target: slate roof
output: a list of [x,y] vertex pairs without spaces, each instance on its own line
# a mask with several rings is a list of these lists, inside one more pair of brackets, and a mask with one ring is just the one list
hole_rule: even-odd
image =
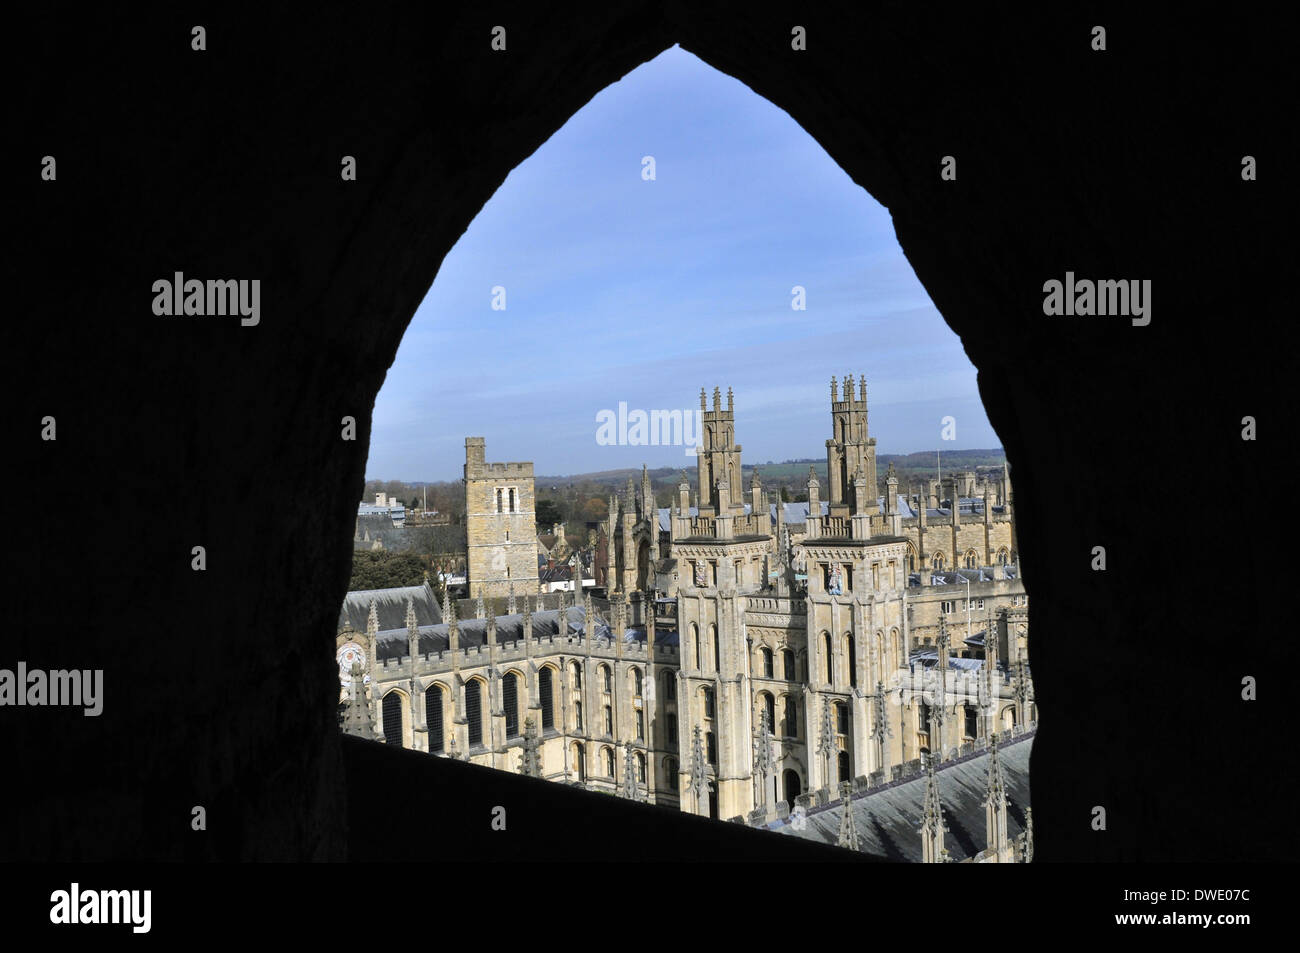
[[[863,852],[899,862],[922,862],[922,841],[919,827],[923,812],[926,781],[924,773],[851,797],[850,801]],[[961,861],[980,853],[986,845],[984,796],[987,788],[988,754],[984,752],[958,760],[940,763],[935,775],[947,830],[944,844],[954,861]],[[1007,814],[1009,840],[1021,835],[1025,825],[1025,810],[1030,804],[1029,761],[1033,740],[1033,733],[1000,744],[999,753],[1008,799]],[[837,843],[844,805],[839,800],[823,807],[809,809],[803,831],[796,831],[788,820],[777,820],[766,826],[778,833],[833,844]]]
[[380,630],[399,628],[405,629],[408,598],[413,598],[417,622],[421,625],[432,625],[442,621],[441,610],[432,589],[426,584],[417,586],[355,591],[346,594],[340,613],[338,624],[340,631],[347,622],[359,633],[366,633],[371,600],[375,602]]

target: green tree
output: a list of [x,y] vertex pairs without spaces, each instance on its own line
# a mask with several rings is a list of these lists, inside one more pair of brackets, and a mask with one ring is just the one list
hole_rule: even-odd
[[380,551],[355,551],[349,585],[349,591],[391,588],[423,584],[425,567],[424,560],[413,554],[397,554]]
[[553,499],[542,499],[537,502],[535,512],[536,524],[540,532],[549,532],[553,524],[563,522],[563,513],[559,506]]

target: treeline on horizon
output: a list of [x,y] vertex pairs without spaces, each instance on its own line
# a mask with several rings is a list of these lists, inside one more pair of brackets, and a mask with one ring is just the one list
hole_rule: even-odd
[[[609,494],[621,492],[630,476],[639,489],[640,468],[625,468],[563,476],[541,475],[535,477],[536,497],[536,521],[539,533],[549,533],[553,523],[565,522],[567,533],[576,534],[583,525],[601,522],[607,518]],[[903,493],[911,483],[934,479],[941,468],[945,472],[1000,466],[1006,461],[1002,448],[940,451],[938,462],[934,451],[877,455],[877,476],[881,484],[892,461]],[[402,501],[410,509],[422,509],[426,498],[430,509],[449,516],[455,524],[464,521],[464,486],[461,480],[426,482],[366,480],[363,502],[373,503],[377,492]],[[813,467],[824,486],[827,478],[825,459],[802,459],[743,465],[742,489],[746,495],[753,470],[757,468],[766,493],[778,492],[784,502],[807,501],[806,481],[809,466]],[[661,467],[648,470],[658,507],[673,506],[682,469],[694,480],[696,468],[692,459],[687,467]]]

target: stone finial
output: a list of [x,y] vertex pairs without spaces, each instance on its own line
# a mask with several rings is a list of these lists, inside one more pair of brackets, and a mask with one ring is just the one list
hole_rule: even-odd
[[713,391],[713,409],[715,412],[721,410],[721,396],[720,389],[716,385]]
[[529,717],[525,719],[523,739],[523,750],[521,754],[520,774],[537,778],[542,778],[542,752],[540,739],[533,718]]
[[507,615],[512,615],[517,614],[517,610],[513,580],[508,585],[508,594]]
[[839,788],[840,798],[842,803],[840,828],[836,844],[841,848],[855,851],[860,850],[860,839],[856,827],[853,808],[851,800],[851,784],[847,781],[841,781]]
[[734,410],[734,402],[732,389],[729,385],[727,393],[727,409],[729,412]]
[[483,596],[481,590],[476,599],[476,618],[481,619],[486,618],[486,610]]
[[861,401],[865,404],[867,400],[867,387],[864,373],[860,377],[860,395]]
[[689,785],[689,789],[697,799],[697,803],[703,800],[705,792],[707,772],[701,737],[700,727],[697,723],[693,728]]
[[832,402],[838,401],[838,385],[836,376],[833,375],[830,382]]
[[373,723],[365,697],[364,670],[359,662],[354,662],[350,672],[352,679],[351,693],[346,705],[342,729],[343,733],[375,741],[379,736]]
[[373,598],[370,602],[367,624],[367,636],[376,636],[379,630],[377,606],[376,602]]
[[707,401],[706,392],[703,386],[700,391],[700,409],[703,411],[707,410]]
[[633,751],[630,743],[625,743],[624,748],[624,763],[623,782],[619,793],[622,797],[636,801],[640,801],[640,792],[635,776],[633,761]]
[[923,862],[932,863],[945,862],[946,850],[944,843],[944,835],[947,831],[944,819],[935,768],[936,755],[932,752],[925,755],[926,783],[921,831],[923,842]]
[[413,596],[408,596],[406,607],[405,624],[409,634],[415,635],[418,634],[418,623]]

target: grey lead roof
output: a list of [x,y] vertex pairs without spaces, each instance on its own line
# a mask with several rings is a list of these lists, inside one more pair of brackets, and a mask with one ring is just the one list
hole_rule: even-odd
[[[923,859],[920,824],[923,813],[926,779],[924,773],[850,798],[861,851],[901,862],[919,862]],[[954,862],[977,855],[986,845],[985,797],[989,757],[987,752],[956,761],[940,763],[935,775],[947,830],[944,844]],[[1026,735],[998,747],[1008,800],[1007,813],[1008,839],[1016,838],[1025,828],[1025,809],[1030,805],[1029,761],[1034,735]],[[773,822],[767,827],[779,833],[836,845],[844,806],[837,800],[824,807],[809,809],[803,831],[796,831],[787,819]]]
[[370,604],[375,601],[380,630],[405,628],[408,597],[414,601],[417,623],[422,626],[435,624],[442,621],[441,611],[432,589],[426,584],[417,586],[372,590],[353,591],[346,594],[337,624],[340,630],[348,623],[359,633],[364,633],[367,629]]

